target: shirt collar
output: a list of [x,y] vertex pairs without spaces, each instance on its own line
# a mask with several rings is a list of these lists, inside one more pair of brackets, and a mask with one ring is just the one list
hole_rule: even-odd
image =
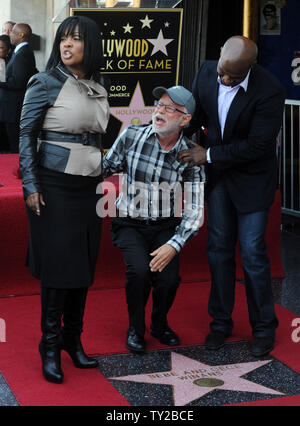
[[[237,86],[231,87],[229,85],[230,89],[232,89],[236,87],[242,87],[244,90],[246,92],[248,88],[249,80],[251,69],[251,67],[247,75],[243,81],[239,84]],[[219,74],[217,80],[220,85],[222,85],[222,87],[227,87],[222,84]]]
[[24,46],[28,44],[28,42],[21,42],[23,43],[19,43],[16,47],[15,46],[14,53],[18,53],[16,52]]

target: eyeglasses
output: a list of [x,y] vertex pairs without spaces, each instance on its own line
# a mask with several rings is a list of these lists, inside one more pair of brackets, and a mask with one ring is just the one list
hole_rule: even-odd
[[177,108],[171,105],[166,105],[159,101],[155,101],[154,104],[155,106],[160,108],[164,108],[166,112],[171,114],[175,113],[175,111],[179,112],[183,114],[187,115],[189,114],[185,112],[180,110]]

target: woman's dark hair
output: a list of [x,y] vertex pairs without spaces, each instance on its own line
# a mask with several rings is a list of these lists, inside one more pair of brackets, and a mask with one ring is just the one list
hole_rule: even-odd
[[8,35],[0,35],[0,41],[1,41],[5,44],[7,48],[7,52],[9,53],[13,46],[11,45],[10,38]]
[[78,31],[84,42],[84,49],[83,66],[85,73],[85,77],[88,79],[92,78],[94,80],[99,82],[100,72],[103,62],[103,58],[102,45],[99,27],[93,20],[84,16],[73,16],[65,19],[60,25],[57,30],[51,54],[47,63],[46,68],[48,70],[52,69],[58,65],[61,61],[60,48],[60,44],[62,36],[74,35],[76,28],[78,28]]

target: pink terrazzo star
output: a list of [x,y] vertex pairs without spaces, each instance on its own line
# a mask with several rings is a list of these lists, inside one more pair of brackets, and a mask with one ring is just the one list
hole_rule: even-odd
[[210,366],[185,356],[171,352],[171,369],[170,371],[147,374],[133,375],[121,377],[113,377],[109,379],[144,383],[169,385],[173,386],[174,406],[182,406],[202,397],[215,389],[256,393],[274,395],[284,395],[272,389],[271,389],[242,378],[241,376],[272,362],[271,360],[226,365]]
[[128,107],[110,107],[110,113],[120,121],[122,122],[122,126],[120,130],[120,134],[129,124],[148,124],[152,119],[152,115],[154,111],[155,107],[153,105],[149,106],[145,106],[145,104],[140,85],[140,83],[138,82],[130,103]]

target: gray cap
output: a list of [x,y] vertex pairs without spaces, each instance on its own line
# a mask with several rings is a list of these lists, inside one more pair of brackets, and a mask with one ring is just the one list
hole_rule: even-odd
[[189,114],[193,115],[194,112],[196,107],[196,103],[192,93],[188,90],[186,89],[182,86],[174,86],[168,89],[160,86],[155,88],[152,93],[156,99],[160,99],[161,98],[163,94],[167,93],[168,95],[175,104],[179,105],[184,106]]

